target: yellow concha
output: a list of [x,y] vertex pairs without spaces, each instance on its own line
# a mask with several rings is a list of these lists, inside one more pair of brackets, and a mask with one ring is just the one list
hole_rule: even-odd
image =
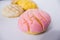
[[25,10],[29,9],[33,9],[38,8],[36,4],[36,3],[31,0],[19,0],[15,2],[17,3],[16,4],[20,6]]

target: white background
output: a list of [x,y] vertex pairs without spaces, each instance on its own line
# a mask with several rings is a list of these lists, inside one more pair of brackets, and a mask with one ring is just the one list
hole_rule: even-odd
[[2,16],[2,12],[1,12],[3,7],[10,3],[10,1],[0,1],[0,40],[60,40],[60,0],[33,0],[36,2],[40,9],[44,10],[44,11],[48,12],[51,17],[51,23],[48,29],[48,31],[42,34],[36,35],[32,35],[21,32],[20,31],[18,27],[18,22],[17,24],[19,16],[18,18],[7,18]]

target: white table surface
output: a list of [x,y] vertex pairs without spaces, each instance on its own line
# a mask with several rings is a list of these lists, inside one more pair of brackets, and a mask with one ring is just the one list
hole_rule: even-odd
[[1,12],[3,7],[11,2],[9,1],[0,1],[0,40],[60,40],[60,0],[33,0],[36,2],[40,9],[44,10],[44,11],[48,12],[51,17],[51,21],[52,20],[47,32],[46,32],[42,34],[36,35],[32,35],[24,33],[20,31],[17,24],[19,23],[17,23],[18,21],[17,22],[18,18],[7,18],[2,16],[2,12]]

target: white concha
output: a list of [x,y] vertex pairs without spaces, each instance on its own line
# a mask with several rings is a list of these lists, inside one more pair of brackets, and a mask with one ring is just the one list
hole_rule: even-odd
[[17,5],[9,4],[11,5],[7,5],[3,10],[3,13],[2,14],[7,17],[12,18],[20,16],[23,12],[25,10],[21,9],[23,8]]

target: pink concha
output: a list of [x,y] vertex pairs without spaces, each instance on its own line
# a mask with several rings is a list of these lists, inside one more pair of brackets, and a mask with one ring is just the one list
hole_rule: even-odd
[[49,15],[45,12],[41,10],[37,9],[30,9],[26,11],[20,16],[20,17],[18,21],[18,24],[21,31],[26,32],[32,34],[36,34],[44,32],[48,27],[51,21],[51,19]]

